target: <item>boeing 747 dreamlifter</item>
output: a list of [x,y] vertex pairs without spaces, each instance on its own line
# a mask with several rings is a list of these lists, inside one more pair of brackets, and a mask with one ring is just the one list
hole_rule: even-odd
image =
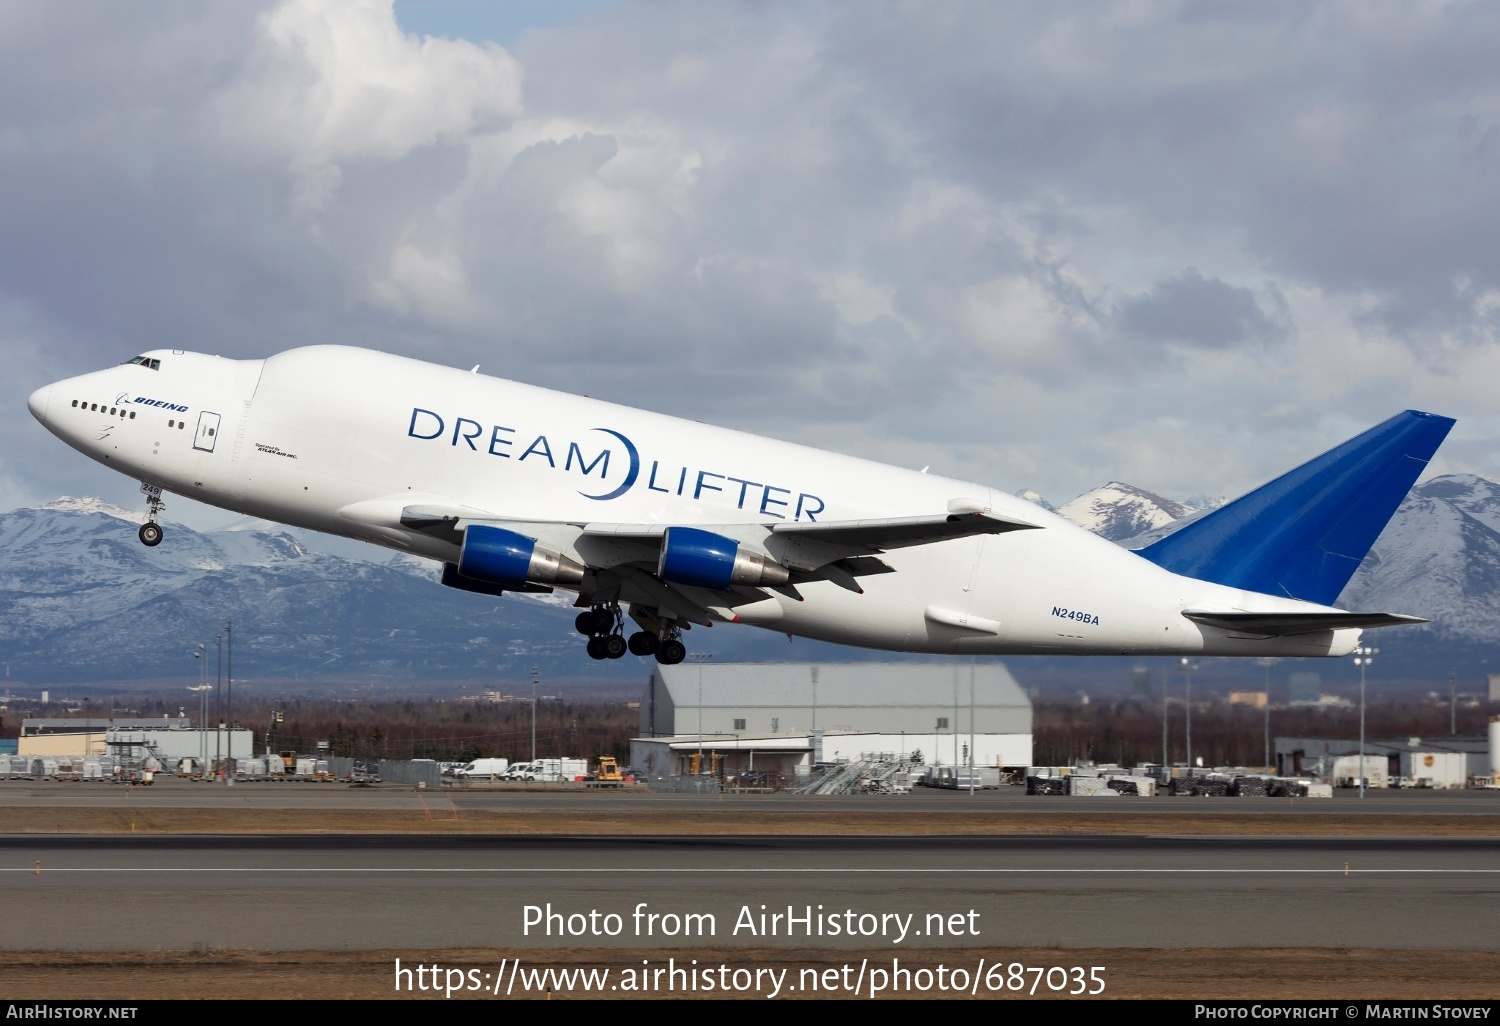
[[[919,652],[1334,656],[1350,653],[1364,628],[1426,621],[1393,613],[1344,611],[1331,606],[1455,422],[1433,414],[1405,411],[1142,550],[1130,552],[1021,499],[977,485],[359,348],[311,345],[259,360],[235,360],[166,349],[36,390],[27,405],[42,425],[78,451],[141,482],[149,507],[140,540],[152,547],[164,538],[157,517],[164,491],[269,520],[359,539],[440,561],[443,585],[488,595],[566,589],[577,593],[577,626],[594,658],[618,658],[627,651],[671,664],[684,659],[683,631],[725,620],[855,646]],[[639,628],[626,638],[626,616]]]

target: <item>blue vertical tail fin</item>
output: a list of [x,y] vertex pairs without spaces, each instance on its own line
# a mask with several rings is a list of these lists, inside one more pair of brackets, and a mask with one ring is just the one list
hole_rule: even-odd
[[1407,410],[1139,551],[1141,556],[1176,574],[1250,591],[1285,596],[1326,605],[1333,604],[1455,422],[1452,418]]

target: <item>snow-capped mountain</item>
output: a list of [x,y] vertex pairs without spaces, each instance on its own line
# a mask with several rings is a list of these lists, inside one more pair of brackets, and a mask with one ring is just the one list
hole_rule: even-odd
[[1391,609],[1432,619],[1431,627],[1415,628],[1438,637],[1476,641],[1500,637],[1500,485],[1473,475],[1447,475],[1419,484],[1407,497],[1340,598],[1339,604],[1348,608]]
[[[208,658],[216,658],[212,638],[228,619],[235,625],[234,663],[237,686],[261,678],[351,678],[390,683],[450,679],[522,680],[536,664],[547,679],[578,677],[643,680],[650,669],[636,657],[600,663],[589,659],[573,626],[572,594],[485,596],[443,588],[436,563],[371,545],[262,522],[244,520],[216,532],[199,532],[166,520],[163,544],[147,549],[136,537],[142,514],[92,499],[65,498],[43,506],[0,513],[0,657],[13,679],[37,683],[192,678],[199,672],[193,655],[199,643],[209,643]],[[875,654],[800,639],[794,650],[779,633],[725,627],[708,638],[693,637],[696,651],[711,651],[721,659],[812,658],[843,661],[873,658]]]
[[435,565],[366,545],[363,561],[314,550],[289,529],[200,532],[168,522],[164,543],[148,549],[135,537],[141,515],[90,499],[64,499],[47,505],[0,514],[0,650],[14,678],[37,681],[189,676],[197,673],[192,653],[228,620],[234,621],[236,676],[355,675],[486,675],[511,662],[544,659],[575,647],[563,629],[572,627],[561,611],[522,597],[512,601],[465,594],[440,587]]
[[[378,547],[251,520],[206,533],[168,522],[164,544],[148,550],[135,537],[141,514],[92,499],[68,499],[0,515],[0,653],[14,679],[41,682],[189,677],[197,673],[192,653],[229,619],[236,625],[235,678],[352,677],[391,681],[455,678],[524,679],[534,663],[552,680],[560,676],[641,678],[647,670],[635,657],[608,663],[590,662],[572,628],[571,594],[493,598],[440,587],[435,564]],[[1433,619],[1432,626],[1386,630],[1373,635],[1387,667],[1402,658],[1416,670],[1469,665],[1484,672],[1500,628],[1500,484],[1468,474],[1434,478],[1413,489],[1340,599],[1344,608],[1411,613]],[[1057,512],[1130,548],[1138,548],[1208,511],[1113,481],[1066,504]],[[793,650],[779,634],[725,626],[693,644],[721,659],[811,658],[842,662],[872,657],[873,653],[799,639]]]
[[1050,502],[1034,490],[1029,489],[1021,489],[1013,493],[1015,496],[1040,506],[1050,512],[1057,512],[1057,507]]
[[[1446,475],[1414,486],[1336,603],[1343,608],[1404,612],[1432,619],[1430,628],[1401,629],[1403,635],[1419,629],[1444,636],[1476,640],[1500,635],[1500,484],[1472,475]],[[1128,485],[1113,482],[1079,497],[1058,510],[1061,515],[1130,549],[1140,549],[1213,511],[1222,501],[1197,509]],[[1182,510],[1176,519],[1167,515]]]
[[[1407,672],[1458,665],[1487,668],[1494,639],[1500,636],[1500,484],[1472,475],[1446,475],[1414,486],[1336,603],[1341,608],[1407,613],[1431,619],[1430,625],[1372,632],[1368,637],[1389,658],[1405,662]],[[1142,548],[1223,505],[1224,499],[1199,499],[1178,503],[1128,485],[1112,483],[1081,496],[1057,510],[1062,515],[1130,549]]]
[[1171,524],[1195,512],[1191,506],[1122,482],[1111,482],[1088,491],[1055,510],[1060,515],[1076,524],[1113,541],[1122,541]]

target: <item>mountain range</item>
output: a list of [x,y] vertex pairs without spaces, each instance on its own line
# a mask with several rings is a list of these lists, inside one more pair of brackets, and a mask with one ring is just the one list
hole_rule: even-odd
[[[435,563],[361,543],[251,520],[207,533],[168,523],[166,543],[148,550],[135,538],[141,515],[95,499],[68,499],[0,514],[0,656],[9,680],[33,682],[176,680],[198,674],[194,651],[216,660],[215,634],[227,619],[235,625],[235,680],[347,680],[397,690],[416,681],[521,681],[535,665],[546,679],[643,680],[646,665],[634,657],[600,663],[588,659],[572,626],[571,594],[490,598],[440,587]],[[1500,629],[1500,484],[1472,475],[1448,475],[1424,481],[1412,490],[1339,600],[1344,608],[1415,613],[1434,623],[1371,634],[1390,670],[1445,679],[1449,667],[1486,673]],[[1173,500],[1121,482],[1110,482],[1055,508],[1060,515],[1128,548],[1138,548],[1222,504],[1220,499]],[[891,656],[724,625],[690,635],[689,651],[711,651],[720,660],[860,661]],[[1032,491],[1022,496],[1053,509]]]
[[[1426,617],[1431,624],[1366,633],[1365,641],[1381,648],[1381,662],[1392,671],[1415,678],[1445,679],[1450,669],[1462,669],[1471,676],[1500,670],[1500,524],[1500,485],[1473,474],[1437,476],[1413,487],[1335,604],[1345,609],[1406,613]],[[1129,485],[1112,482],[1084,494],[1055,509],[1061,515],[1130,549],[1140,549],[1224,504],[1224,499],[1169,500]]]
[[[637,657],[597,663],[586,656],[582,638],[573,631],[572,593],[491,597],[441,587],[437,563],[354,541],[252,520],[207,533],[165,521],[165,541],[149,549],[136,538],[142,515],[95,499],[62,498],[46,505],[0,513],[0,654],[7,680],[38,684],[83,681],[121,682],[198,676],[197,645],[206,644],[207,678],[213,680],[219,651],[214,637],[227,620],[232,624],[235,687],[253,679],[358,681],[372,690],[399,690],[415,681],[463,681],[496,686],[527,680],[534,665],[546,682],[572,679],[641,681],[647,672]],[[693,629],[693,648],[727,660],[778,659],[844,661],[885,656],[799,638],[792,648],[785,635],[721,625],[717,630]]]

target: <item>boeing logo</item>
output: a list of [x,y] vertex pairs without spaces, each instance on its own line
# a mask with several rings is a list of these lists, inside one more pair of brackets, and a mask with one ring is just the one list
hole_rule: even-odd
[[[578,493],[585,498],[604,502],[622,497],[643,480],[645,490],[749,510],[770,518],[814,521],[827,508],[824,500],[814,494],[733,475],[652,460],[645,462],[634,442],[618,430],[600,427],[589,429],[608,437],[581,444],[576,441],[563,442],[539,433],[521,448],[515,427],[484,423],[461,415],[450,420],[433,410],[412,408],[407,437],[467,449],[475,453],[524,462],[530,460],[587,478],[598,476],[598,486]],[[616,484],[611,479],[611,456],[617,469],[624,469]]]
[[145,405],[183,413],[188,412],[188,406],[171,403],[161,400],[141,397],[129,398],[129,392],[120,392],[117,397],[115,405]]

